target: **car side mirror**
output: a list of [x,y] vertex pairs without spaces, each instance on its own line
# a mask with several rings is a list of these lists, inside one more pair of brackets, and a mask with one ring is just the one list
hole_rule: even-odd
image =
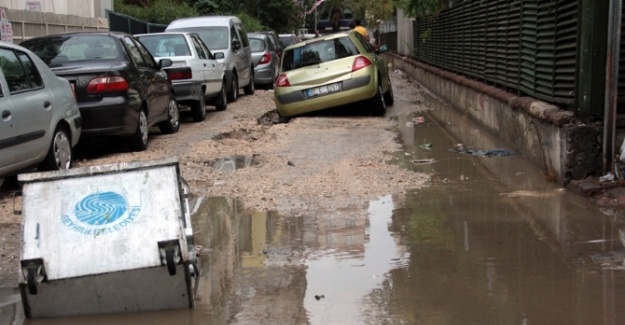
[[232,46],[234,50],[237,50],[241,48],[241,41],[239,40],[233,40],[232,42]]
[[165,59],[167,58],[159,60],[159,68],[163,68],[172,66],[173,63],[171,59]]
[[214,57],[215,60],[224,59],[225,57],[224,53],[222,52],[215,52],[217,53],[213,53]]

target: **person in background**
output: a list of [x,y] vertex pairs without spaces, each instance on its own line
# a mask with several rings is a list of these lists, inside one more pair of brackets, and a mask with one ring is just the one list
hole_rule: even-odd
[[355,19],[354,22],[355,25],[354,30],[355,30],[361,34],[365,39],[369,40],[369,36],[367,30],[361,24],[361,23],[360,19]]

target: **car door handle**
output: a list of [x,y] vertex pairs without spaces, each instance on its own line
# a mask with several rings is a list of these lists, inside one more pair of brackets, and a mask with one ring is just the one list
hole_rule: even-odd
[[44,108],[49,108],[51,106],[51,102],[49,101],[44,101]]
[[11,116],[11,112],[8,110],[6,110],[2,112],[2,118],[5,119],[10,117]]

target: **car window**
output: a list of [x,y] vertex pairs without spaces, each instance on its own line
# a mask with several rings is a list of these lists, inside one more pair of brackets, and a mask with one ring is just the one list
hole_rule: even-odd
[[128,37],[124,37],[124,42],[127,48],[132,60],[139,66],[143,67],[147,67],[147,65],[138,49],[137,48],[136,44],[132,41],[132,39]]
[[146,65],[146,67],[157,69],[157,65],[152,56],[146,48],[140,42],[135,39],[133,39],[133,43],[134,42],[142,57]]
[[235,24],[235,27],[241,38],[243,47],[249,47],[250,45],[249,39],[248,38],[247,33],[244,27],[240,24]]
[[211,51],[210,50],[202,40],[201,38],[196,36],[191,36],[194,38],[195,38],[200,46],[204,51],[209,59],[214,60],[214,57]]
[[366,52],[371,53],[373,53],[375,50],[371,44],[359,33],[355,33],[356,36],[358,40],[365,48]]
[[200,59],[208,59],[208,55],[207,55],[202,47],[198,41],[195,37],[191,37],[191,39]]
[[276,48],[268,36],[266,39],[265,37],[265,41],[267,48],[267,50],[270,51],[275,52],[276,50]]
[[10,49],[0,49],[0,67],[7,81],[9,93],[15,93],[42,88],[43,84],[41,76],[35,65],[25,52],[9,50]]
[[237,32],[236,31],[235,27],[233,27],[235,26],[231,27],[230,32],[231,42],[235,40],[240,40],[240,39]]
[[154,57],[186,56],[191,55],[185,38],[183,35],[144,35],[142,36],[137,36],[137,38]]
[[283,55],[283,63],[282,67],[283,71],[287,71],[307,66],[313,65],[338,59],[353,56],[359,54],[358,50],[348,37],[341,37],[337,38],[318,41],[287,50]]
[[201,27],[177,28],[171,31],[184,31],[197,33],[208,48],[213,50],[220,49],[225,49],[229,48],[229,42],[231,42],[228,33],[228,28],[221,26],[203,26]]
[[286,36],[282,36],[280,37],[285,47],[290,45],[294,44],[294,40],[293,39],[290,35]]
[[25,41],[19,44],[35,53],[39,57],[49,66],[56,67],[77,61],[100,59],[118,59],[120,54],[118,47],[118,42],[112,37],[105,35],[54,35]]
[[252,52],[261,52],[265,51],[266,47],[265,48],[265,43],[262,39],[258,38],[250,38],[250,47]]

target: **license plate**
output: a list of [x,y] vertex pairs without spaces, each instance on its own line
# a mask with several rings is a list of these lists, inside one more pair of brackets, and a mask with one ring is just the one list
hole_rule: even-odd
[[324,95],[340,91],[341,85],[340,83],[333,83],[335,84],[326,85],[314,88],[308,89],[306,91],[306,97],[310,98],[311,97],[321,96]]

